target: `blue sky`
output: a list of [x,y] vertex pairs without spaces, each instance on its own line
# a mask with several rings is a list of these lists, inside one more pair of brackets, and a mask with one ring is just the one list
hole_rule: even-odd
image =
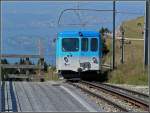
[[[77,4],[79,4],[79,8],[102,9],[112,9],[112,2],[101,2],[97,1],[93,2],[81,1],[83,2],[69,1],[56,2],[44,1],[45,2],[39,1],[34,2],[28,1],[19,1],[11,1],[13,2],[7,1],[3,1],[2,4],[2,27],[3,49],[2,53],[34,54],[38,54],[38,46],[39,40],[41,40],[43,49],[43,53],[45,56],[46,60],[50,63],[55,63],[55,44],[51,41],[56,37],[58,32],[66,30],[75,30],[79,29],[86,30],[94,30],[98,31],[102,26],[107,27],[111,30],[112,30],[112,13],[110,12],[80,12],[81,20],[88,23],[86,27],[78,26],[58,26],[57,24],[59,16],[62,10],[66,9],[67,8],[77,8]],[[129,1],[131,2],[117,2],[117,11],[128,12],[135,12],[138,14],[128,14],[120,13],[122,14],[117,14],[116,19],[116,28],[122,22],[126,20],[132,19],[140,16],[144,16],[145,10],[145,2],[133,2]],[[75,12],[65,12],[61,20],[61,24],[81,23],[78,17]],[[88,24],[94,24],[92,23],[96,23],[96,25],[92,26],[88,26]]]

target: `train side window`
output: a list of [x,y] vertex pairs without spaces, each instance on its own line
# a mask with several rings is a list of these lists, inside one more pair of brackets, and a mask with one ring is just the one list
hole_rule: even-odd
[[98,39],[96,38],[92,38],[91,41],[90,46],[91,44],[91,51],[97,51],[98,49]]
[[82,38],[81,41],[81,51],[88,51],[88,38]]

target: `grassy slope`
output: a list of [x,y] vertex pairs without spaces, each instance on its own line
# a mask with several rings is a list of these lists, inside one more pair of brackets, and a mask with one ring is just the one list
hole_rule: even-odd
[[[133,38],[143,38],[142,32],[141,34],[143,27],[144,29],[144,17],[138,17],[138,18],[128,21],[123,24],[124,27],[126,32],[125,33],[126,37]],[[141,26],[138,25],[138,23],[141,23]]]
[[[109,73],[109,78],[108,82],[112,83],[129,84],[143,85],[147,85],[148,81],[148,78],[147,73],[144,68],[143,61],[144,45],[143,41],[131,41],[131,44],[126,44],[125,47],[125,62],[124,64],[120,64],[120,42],[118,41],[116,41],[116,59],[117,69],[112,72]],[[144,22],[144,17],[139,17],[139,18],[132,20],[124,22],[125,32],[125,37],[132,38],[143,38],[143,37],[142,33],[139,32],[139,28],[136,27],[138,22],[142,23],[142,27]],[[108,42],[109,45],[111,41],[110,40],[107,40]],[[107,58],[106,62],[108,60]],[[108,59],[108,56],[107,57]]]

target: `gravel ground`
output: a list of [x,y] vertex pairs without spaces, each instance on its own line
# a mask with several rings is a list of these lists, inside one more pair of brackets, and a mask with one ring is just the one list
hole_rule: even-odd
[[90,106],[91,106],[99,112],[102,112],[106,110],[102,109],[102,107],[101,107],[98,105],[97,105],[96,101],[93,101],[91,96],[91,98],[88,97],[90,96],[79,89],[72,86],[66,83],[67,84],[63,84],[64,86],[72,90],[73,90],[74,93],[78,95],[84,100],[90,104]]
[[149,87],[147,86],[139,86],[133,85],[121,84],[123,85],[117,84],[109,84],[112,85],[117,86],[129,89],[136,91],[141,92],[145,94],[148,94],[149,96]]
[[[90,97],[88,98],[90,99],[97,104],[100,108],[101,109],[106,112],[118,112],[121,110],[116,109],[114,106],[110,105],[106,102],[96,97],[90,95],[86,93],[83,94],[88,96],[86,97]],[[87,86],[83,85],[80,84],[80,86],[84,87],[85,88],[89,89]],[[96,89],[95,91],[93,90],[91,91],[96,92]],[[91,89],[91,88],[90,87],[90,89]],[[82,90],[81,89],[81,91],[82,91]],[[102,95],[101,94],[101,96],[102,96]],[[105,95],[104,94],[104,96],[105,96]]]
[[[139,112],[143,112],[144,111],[138,108],[139,107],[134,106],[127,102],[120,99],[115,96],[113,96],[109,94],[105,93],[102,91],[100,91],[96,89],[87,87],[88,86],[81,84],[83,85],[79,84],[81,86],[85,88],[90,89],[90,91],[92,91],[110,100],[116,103],[117,101],[117,105],[118,104],[126,108],[131,111],[136,112],[141,111]],[[117,112],[121,110],[116,109],[114,106],[110,105],[104,101],[95,97],[93,97],[89,95],[88,95],[90,98],[98,104],[100,108],[107,112]]]
[[[117,102],[117,104],[124,106],[126,108],[127,108],[132,111],[137,112],[144,112],[144,111],[135,106],[134,106],[127,102],[119,99],[114,96],[112,96],[101,91],[95,90],[97,89],[90,88],[91,90],[101,95],[102,95],[107,98],[108,96],[113,102]],[[121,110],[116,109],[114,106],[110,105],[106,102],[105,102],[102,100],[87,94],[83,92],[85,94],[83,95],[88,95],[86,96],[82,96],[85,97],[90,97],[87,99],[89,99],[98,105],[100,110],[102,110],[106,112],[117,112]],[[119,86],[124,88],[129,89],[140,92],[147,94],[149,94],[149,87],[147,86],[142,86],[130,85],[122,84],[124,85],[116,84],[110,84],[113,85]],[[75,91],[78,92],[80,91]]]

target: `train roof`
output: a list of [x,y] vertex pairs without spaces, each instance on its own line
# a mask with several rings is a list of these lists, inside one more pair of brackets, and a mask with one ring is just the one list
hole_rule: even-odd
[[63,31],[65,32],[61,32],[57,35],[60,37],[77,37],[81,36],[86,37],[99,37],[100,35],[100,33],[95,31]]

